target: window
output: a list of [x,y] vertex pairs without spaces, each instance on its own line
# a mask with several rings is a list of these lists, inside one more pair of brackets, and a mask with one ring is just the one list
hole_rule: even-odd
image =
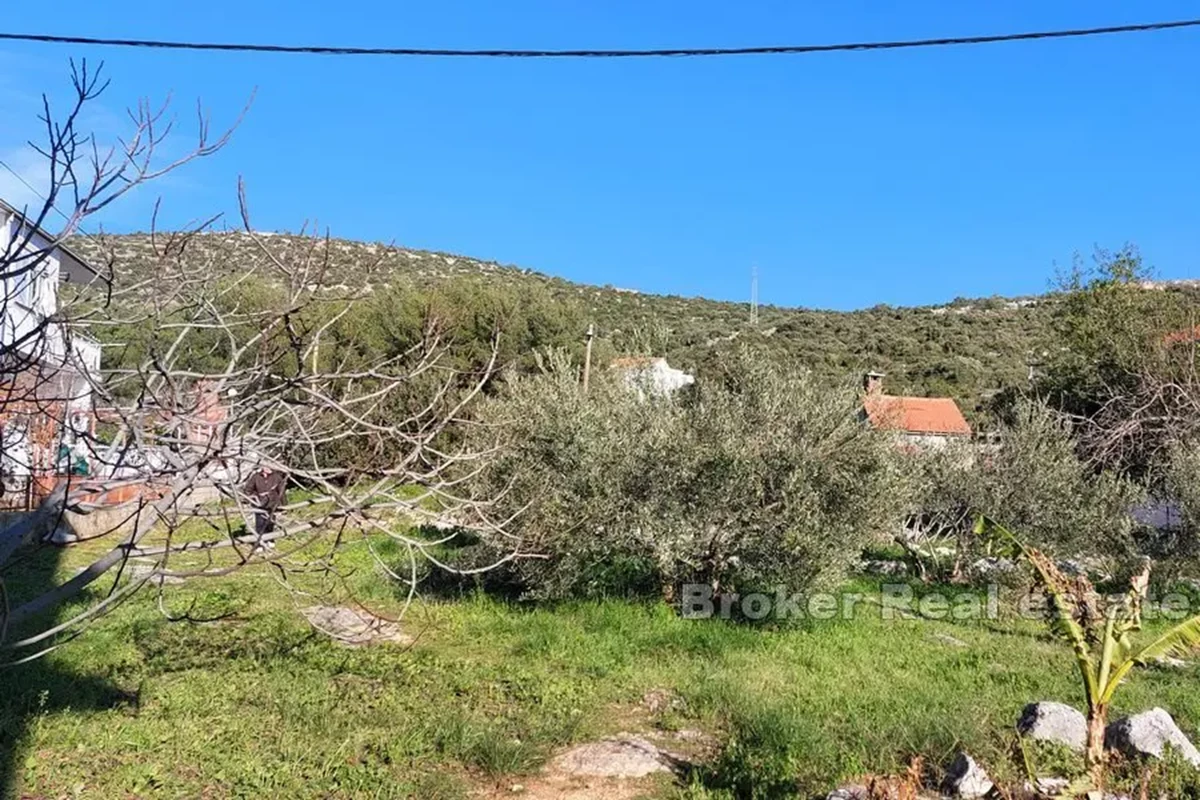
[[34,272],[30,270],[22,272],[13,276],[10,281],[11,291],[11,299],[16,302],[28,307],[32,307],[34,303]]

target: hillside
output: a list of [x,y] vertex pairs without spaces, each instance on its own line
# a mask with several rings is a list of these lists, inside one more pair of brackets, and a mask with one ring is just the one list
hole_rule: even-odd
[[[927,395],[949,395],[958,398],[970,416],[977,416],[988,398],[1002,388],[1026,385],[1030,362],[1041,362],[1048,345],[1053,298],[958,300],[949,306],[899,308],[884,306],[849,312],[763,306],[757,328],[750,327],[748,304],[641,293],[621,288],[582,285],[529,270],[458,255],[336,239],[329,243],[327,284],[373,287],[409,284],[419,291],[456,282],[475,283],[482,292],[499,290],[543,295],[572,310],[581,319],[595,323],[601,340],[614,352],[651,351],[668,356],[674,365],[701,372],[725,351],[746,341],[761,347],[782,363],[804,366],[832,379],[847,379],[870,368],[887,371],[889,391]],[[180,257],[194,263],[218,264],[232,274],[265,257],[252,237],[242,232],[220,232],[191,237]],[[118,281],[145,275],[157,261],[149,235],[129,234],[72,242],[81,253],[99,258],[103,247],[114,253]],[[313,240],[291,234],[268,234],[259,238],[274,254],[295,256],[310,250]]]

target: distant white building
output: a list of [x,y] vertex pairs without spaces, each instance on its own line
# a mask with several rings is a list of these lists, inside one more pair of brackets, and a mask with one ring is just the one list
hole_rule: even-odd
[[667,396],[695,382],[694,376],[678,369],[670,367],[665,358],[644,356],[616,358],[611,362],[610,368],[619,372],[626,385],[638,392],[639,396],[644,397],[648,394],[654,396]]

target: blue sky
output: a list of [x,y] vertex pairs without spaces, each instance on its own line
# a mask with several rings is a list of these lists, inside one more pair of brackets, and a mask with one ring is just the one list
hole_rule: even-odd
[[[175,146],[183,148],[196,98],[202,98],[216,125],[233,118],[255,88],[254,106],[227,149],[148,188],[108,212],[102,222],[111,231],[144,229],[157,196],[167,225],[235,209],[237,176],[245,177],[256,228],[286,231],[314,219],[337,235],[455,252],[517,264],[580,281],[677,294],[745,300],[751,263],[759,266],[762,302],[833,308],[941,302],[959,296],[1040,292],[1074,253],[1135,242],[1163,277],[1200,277],[1200,29],[1064,41],[891,52],[689,60],[520,61],[344,58],[148,51],[0,43],[0,157],[28,172],[38,167],[20,144],[36,131],[37,94],[65,88],[67,56],[104,60],[113,86],[87,120],[103,139],[121,134],[123,109],[141,96],[174,96],[181,127]],[[743,45],[907,38],[1115,24],[1196,16],[1195,3],[1099,0],[988,3],[852,0],[813,2],[462,0],[330,4],[305,2],[168,4],[129,0],[116,15],[104,3],[60,1],[53,16],[31,3],[7,7],[0,30],[104,36],[373,46],[570,48]],[[16,191],[0,170],[0,191]]]

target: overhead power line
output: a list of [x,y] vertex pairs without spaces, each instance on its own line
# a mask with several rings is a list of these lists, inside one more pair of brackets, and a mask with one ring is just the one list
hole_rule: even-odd
[[1070,38],[1200,27],[1200,19],[1169,21],[1099,27],[989,35],[827,44],[731,47],[643,49],[463,49],[328,46],[195,42],[14,33],[0,33],[0,40],[119,47],[327,55],[372,56],[537,58],[604,58],[703,57],[753,55],[793,55],[830,52],[889,50]]

